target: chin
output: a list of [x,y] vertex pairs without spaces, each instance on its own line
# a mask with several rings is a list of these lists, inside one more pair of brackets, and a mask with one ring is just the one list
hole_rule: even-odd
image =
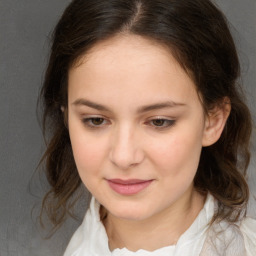
[[143,207],[142,205],[139,207],[132,207],[131,205],[128,205],[124,206],[119,206],[117,209],[115,206],[115,209],[111,209],[111,206],[108,211],[114,216],[117,218],[133,221],[141,221],[151,216],[149,209],[147,207]]

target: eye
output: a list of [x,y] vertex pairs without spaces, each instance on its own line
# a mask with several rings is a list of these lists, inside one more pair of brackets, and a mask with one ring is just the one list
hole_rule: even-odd
[[102,118],[91,118],[91,123],[96,126],[101,125],[104,121],[104,119]]
[[166,120],[162,119],[154,119],[156,120],[152,120],[153,125],[158,126],[163,126]]
[[153,119],[149,121],[150,125],[151,123],[153,127],[154,125],[154,128],[167,128],[175,124],[175,120],[171,120],[162,118],[156,118],[158,119]]
[[91,128],[97,128],[101,127],[107,123],[107,122],[104,118],[100,117],[89,117],[91,118],[86,118],[82,119],[82,122],[87,126]]

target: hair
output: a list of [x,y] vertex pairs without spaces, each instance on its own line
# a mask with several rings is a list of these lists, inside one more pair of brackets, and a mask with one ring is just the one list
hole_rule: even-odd
[[226,220],[230,222],[235,222],[241,217],[246,207],[249,195],[248,185],[245,179],[250,157],[249,148],[252,125],[252,119],[239,84],[240,69],[238,57],[233,39],[230,32],[227,20],[220,10],[209,0],[73,0],[66,9],[56,27],[53,34],[51,52],[40,97],[43,109],[42,128],[47,144],[46,152],[40,162],[45,164],[44,168],[51,188],[44,198],[42,205],[42,212],[45,212],[56,228],[64,222],[67,214],[71,214],[74,203],[79,199],[73,196],[80,186],[81,182],[74,160],[68,130],[65,124],[65,118],[61,110],[62,106],[67,107],[67,98],[68,76],[69,69],[85,54],[99,42],[124,33],[129,35],[138,35],[156,42],[167,47],[178,62],[193,80],[200,95],[205,112],[209,113],[214,106],[222,104],[224,98],[229,99],[227,104],[231,104],[231,111],[220,139],[213,145],[202,149],[199,165],[194,181],[195,188],[201,192],[210,192],[218,201],[218,209],[213,220]]

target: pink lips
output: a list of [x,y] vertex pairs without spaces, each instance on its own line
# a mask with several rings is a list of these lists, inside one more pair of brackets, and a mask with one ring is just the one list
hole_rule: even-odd
[[116,192],[122,195],[133,195],[138,193],[150,185],[153,180],[144,180],[134,179],[128,180],[114,179],[110,179],[112,180],[107,180],[110,187]]

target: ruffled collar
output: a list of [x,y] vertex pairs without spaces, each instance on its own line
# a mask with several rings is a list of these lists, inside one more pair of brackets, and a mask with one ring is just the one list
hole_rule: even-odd
[[214,198],[209,193],[203,208],[193,223],[180,237],[176,245],[169,246],[158,249],[152,252],[149,252],[144,250],[140,250],[136,252],[131,252],[125,248],[119,249],[115,249],[112,253],[109,249],[108,244],[108,238],[104,227],[100,219],[99,213],[100,205],[94,197],[92,197],[89,208],[81,225],[73,236],[65,253],[64,256],[76,256],[89,255],[106,256],[129,255],[133,256],[146,255],[155,256],[166,255],[168,251],[168,255],[199,255],[203,245],[206,236],[205,234],[214,213]]

